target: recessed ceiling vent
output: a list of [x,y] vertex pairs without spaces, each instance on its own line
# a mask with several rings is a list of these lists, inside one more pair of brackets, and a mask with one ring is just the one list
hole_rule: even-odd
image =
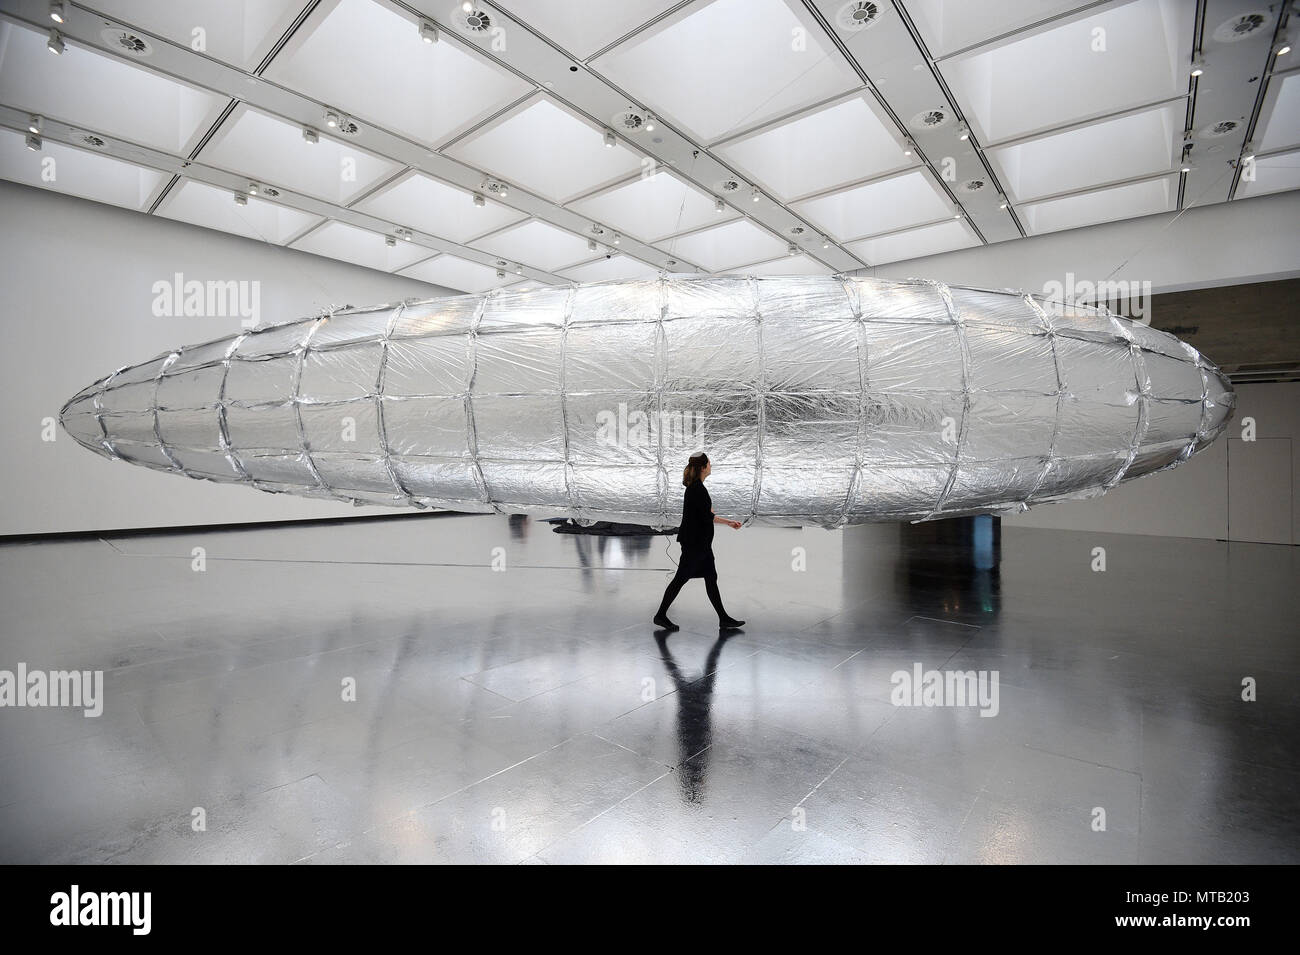
[[973,178],[962,183],[961,186],[962,190],[968,193],[974,193],[983,189],[986,185],[985,180],[980,178]]
[[938,129],[946,125],[950,120],[950,113],[943,106],[923,111],[912,118],[909,124],[914,130],[927,131]]
[[102,148],[105,144],[105,140],[95,135],[88,134],[82,137],[83,143],[94,148]]
[[347,136],[354,137],[358,135],[360,131],[360,127],[358,123],[349,117],[342,117],[339,121],[335,129],[336,132]]
[[262,195],[272,198],[280,197],[280,191],[273,187],[263,186],[261,190]]
[[462,6],[458,4],[451,13],[451,19],[461,32],[474,37],[481,37],[491,32],[493,25],[490,15],[484,10],[476,7],[469,12],[465,12]]
[[638,131],[645,125],[645,115],[631,107],[616,113],[612,118],[612,123],[615,128],[630,132]]
[[153,48],[149,41],[135,34],[123,29],[111,27],[102,30],[100,34],[102,41],[116,51],[123,52],[131,56],[142,58],[150,56],[153,52]]
[[737,192],[742,186],[738,180],[729,178],[721,181],[717,186],[717,191],[726,194]]
[[793,236],[802,236],[806,231],[804,227],[800,225],[795,225],[788,230],[788,233]]
[[1213,37],[1215,41],[1227,43],[1240,41],[1256,35],[1270,24],[1272,19],[1271,15],[1264,11],[1253,11],[1233,17],[1219,25],[1213,32]]
[[1230,120],[1224,120],[1205,127],[1201,132],[1204,136],[1217,138],[1230,135],[1239,128],[1239,122]]
[[878,20],[880,11],[878,3],[867,0],[854,0],[842,6],[836,16],[836,24],[839,29],[845,31],[860,31],[875,25]]

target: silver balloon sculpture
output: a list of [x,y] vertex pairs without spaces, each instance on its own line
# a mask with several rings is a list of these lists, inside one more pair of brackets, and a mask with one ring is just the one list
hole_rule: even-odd
[[851,277],[760,278],[680,277],[480,294],[338,311],[179,349],[117,371],[75,395],[61,411],[62,426],[82,444],[102,455],[185,476],[355,503],[514,513],[671,526],[680,518],[682,468],[691,452],[706,450],[715,467],[709,484],[717,513],[766,524],[827,526],[1021,510],[1039,503],[1097,495],[1125,480],[1174,466],[1205,446],[1227,426],[1235,395],[1222,373],[1192,347],[1165,333],[1090,307],[1049,302],[1025,293]]

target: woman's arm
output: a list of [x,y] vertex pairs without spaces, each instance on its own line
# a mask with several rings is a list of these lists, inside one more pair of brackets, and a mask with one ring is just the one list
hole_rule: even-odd
[[736,521],[716,516],[713,517],[713,523],[726,525],[731,527],[734,529],[740,529],[742,526],[741,522]]

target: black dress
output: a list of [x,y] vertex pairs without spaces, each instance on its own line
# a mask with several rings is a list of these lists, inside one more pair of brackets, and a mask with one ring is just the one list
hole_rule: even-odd
[[677,538],[682,550],[677,576],[684,579],[697,578],[717,578],[711,545],[714,534],[714,517],[709,494],[703,482],[697,480],[685,489],[682,517]]

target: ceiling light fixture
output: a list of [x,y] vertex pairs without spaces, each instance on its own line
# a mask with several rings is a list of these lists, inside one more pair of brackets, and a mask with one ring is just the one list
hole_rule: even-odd
[[914,155],[915,145],[914,141],[909,137],[904,137],[904,143],[903,152],[906,157],[911,157]]
[[61,36],[57,30],[51,30],[49,33],[49,38],[47,42],[47,49],[56,55],[62,55],[66,49],[65,44]]
[[755,203],[759,202],[761,198],[761,192],[756,186],[751,189],[751,201]]
[[798,245],[792,242],[788,244],[787,250],[787,254],[792,256],[796,255],[800,252]]
[[427,20],[420,22],[419,31],[419,35],[422,41],[427,44],[435,44],[438,40],[438,33],[434,24]]
[[715,212],[722,213],[725,209],[725,202],[720,198],[716,198],[714,204]]
[[331,128],[338,128],[340,120],[338,113],[331,111],[327,111],[325,114],[326,125]]
[[466,0],[460,4],[460,7],[463,12],[467,14],[472,13],[474,8],[473,3]]
[[1193,77],[1200,77],[1204,72],[1204,67],[1205,63],[1204,58],[1201,54],[1197,54],[1192,59],[1192,64],[1190,74]]
[[999,207],[1002,210],[1007,210],[1009,207],[1009,203],[1005,196],[999,196],[1000,200]]
[[653,132],[655,129],[654,115],[646,111],[645,116],[645,121],[642,128],[647,132]]
[[34,151],[40,151],[43,147],[43,139],[38,133],[28,133],[25,140],[27,149]]
[[248,194],[254,196],[258,195],[259,191],[258,184],[254,182],[250,182],[247,188]]
[[964,213],[959,211],[953,216],[954,220],[959,220],[964,217]]
[[621,237],[619,234],[615,233],[613,237],[612,241],[614,245],[619,245],[621,241]]
[[391,247],[395,247],[397,243],[396,237],[391,235],[385,237],[385,242],[386,246]]
[[589,239],[587,243],[588,251],[593,252],[597,252],[597,242],[593,239]]
[[61,24],[65,23],[66,10],[64,0],[51,0],[49,7],[49,13],[50,19],[56,23]]
[[244,194],[236,193],[233,196],[234,201],[237,206],[247,206],[247,198]]
[[1255,156],[1255,148],[1252,140],[1244,143],[1241,159],[1246,162],[1254,161]]
[[509,188],[507,184],[503,182],[504,183],[500,183],[498,190],[498,195],[502,198],[508,197]]
[[604,134],[604,146],[607,148],[612,148],[616,145],[616,141],[614,133],[608,130]]
[[522,276],[523,274],[523,269],[521,265],[520,266],[516,266],[515,270],[515,274]]
[[1277,56],[1285,55],[1291,51],[1292,47],[1289,41],[1283,38],[1274,48],[1274,54]]
[[960,141],[968,141],[970,133],[969,128],[965,122],[958,123],[957,130]]
[[482,194],[476,193],[473,196],[473,204],[477,207],[483,207],[486,203],[485,197]]
[[29,118],[28,131],[33,134],[39,134],[41,131],[42,120],[40,116],[33,113]]
[[497,279],[505,279],[506,274],[502,269],[497,269],[495,274]]
[[310,144],[317,144],[319,141],[319,135],[317,131],[310,127],[304,127],[302,131],[302,136],[305,141]]

